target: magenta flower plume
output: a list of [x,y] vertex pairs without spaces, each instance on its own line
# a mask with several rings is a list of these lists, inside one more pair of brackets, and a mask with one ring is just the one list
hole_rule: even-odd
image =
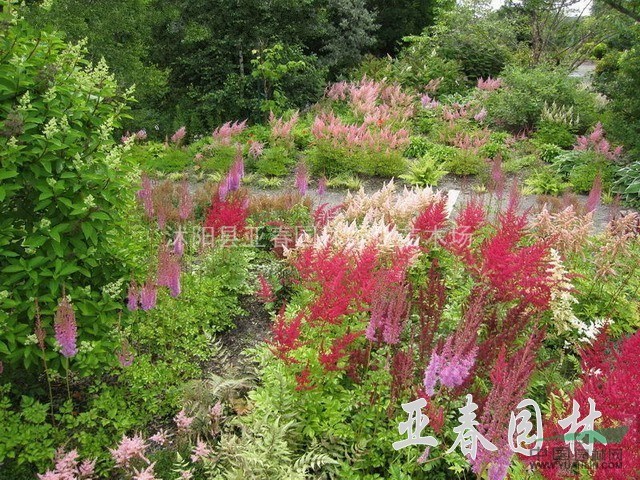
[[184,235],[183,233],[180,229],[176,234],[175,238],[173,242],[173,253],[179,257],[183,256],[185,246],[184,243]]
[[585,208],[587,213],[595,211],[598,207],[600,203],[602,194],[602,177],[600,173],[594,179],[593,185],[588,197]]
[[475,363],[478,351],[478,347],[474,345],[471,349],[466,352],[455,351],[453,344],[453,337],[449,337],[445,343],[440,354],[434,350],[429,364],[425,370],[424,383],[425,391],[429,397],[433,395],[435,386],[438,381],[444,386],[450,388],[454,388],[462,385],[469,375]]
[[327,180],[324,176],[319,179],[318,184],[318,195],[322,196],[326,193],[327,187]]
[[67,358],[75,356],[77,352],[76,338],[77,336],[77,328],[75,314],[73,307],[66,296],[63,296],[62,300],[59,302],[55,317],[54,326],[56,340],[60,343],[62,355]]
[[158,255],[158,263],[157,282],[158,286],[164,286],[170,289],[171,296],[175,298],[179,295],[181,290],[180,281],[181,268],[179,261],[176,256],[171,254],[166,245],[163,244]]
[[304,164],[300,164],[296,169],[295,185],[301,195],[306,195],[308,188],[309,177],[307,168]]
[[147,175],[143,175],[141,181],[141,189],[137,193],[138,199],[142,201],[145,212],[148,218],[153,218],[154,214],[153,199],[152,197],[153,193],[153,183]]
[[136,311],[138,308],[139,299],[140,295],[140,290],[138,286],[135,281],[131,281],[128,292],[127,299],[127,308],[131,311]]
[[147,311],[152,309],[156,306],[157,298],[157,288],[155,284],[151,280],[147,280],[147,281],[143,286],[140,292],[140,303],[142,310]]

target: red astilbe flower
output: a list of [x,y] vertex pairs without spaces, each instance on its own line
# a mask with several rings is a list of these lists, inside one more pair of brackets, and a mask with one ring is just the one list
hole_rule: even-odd
[[342,204],[331,207],[328,203],[323,203],[318,206],[312,213],[314,224],[316,228],[321,229],[330,221],[334,218],[343,207]]
[[225,234],[228,230],[238,236],[244,235],[248,213],[248,199],[245,194],[237,192],[227,196],[224,200],[217,195],[213,196],[211,205],[207,213],[204,226],[215,238]]
[[304,391],[313,390],[314,386],[311,381],[311,372],[308,364],[303,370],[296,375],[296,384],[295,391]]
[[341,360],[349,355],[349,351],[348,350],[352,343],[362,336],[363,331],[358,331],[349,333],[335,339],[334,339],[328,351],[320,353],[318,358],[325,371],[336,371],[340,369],[338,364]]
[[540,310],[547,310],[551,296],[551,282],[549,274],[549,248],[545,242],[537,242],[529,246],[518,246],[525,235],[525,229],[527,224],[525,215],[517,215],[514,209],[510,208],[504,214],[499,215],[499,225],[498,230],[494,236],[485,241],[479,250],[479,257],[476,261],[479,266],[479,276],[491,286],[496,300],[501,301],[519,300]]
[[448,250],[465,260],[467,264],[474,264],[474,258],[471,249],[473,235],[478,229],[485,225],[486,219],[486,215],[484,207],[479,199],[474,199],[469,201],[456,217],[454,228],[448,232],[440,243]]
[[290,356],[290,353],[303,345],[300,339],[302,331],[302,323],[304,316],[304,312],[300,312],[292,320],[288,320],[285,315],[285,305],[283,305],[273,323],[271,328],[272,338],[267,343],[271,351],[279,358],[288,363],[297,363],[297,361]]
[[436,257],[433,261],[430,267],[426,284],[421,285],[418,295],[418,300],[416,304],[419,318],[419,331],[418,342],[419,360],[421,365],[425,364],[428,356],[433,348],[433,341],[435,334],[438,330],[446,302],[446,289],[444,280],[439,267],[439,263]]
[[413,234],[419,236],[424,241],[429,241],[438,231],[443,230],[446,225],[448,220],[447,203],[446,197],[443,197],[434,202],[430,203],[423,211],[418,214],[413,223]]
[[[595,480],[623,480],[640,477],[640,451],[638,447],[640,440],[640,372],[637,367],[640,360],[640,331],[620,342],[617,346],[609,339],[607,333],[602,332],[591,348],[582,352],[582,369],[581,386],[573,393],[573,398],[580,406],[581,419],[589,413],[588,399],[591,398],[602,415],[595,426],[596,429],[623,427],[629,427],[620,443],[606,446],[596,442],[593,455],[601,454],[612,448],[622,450],[623,454],[620,468],[607,468],[606,462],[597,462],[598,466],[590,466],[591,478]],[[557,428],[557,419],[572,411],[572,401],[568,401],[564,406],[565,414],[561,415],[557,414],[545,424],[545,437],[567,433]],[[540,471],[546,478],[553,479],[568,478],[568,473],[557,468]],[[560,440],[544,445],[551,449],[556,446],[563,446],[564,442]],[[534,455],[528,461],[545,460]],[[582,448],[577,442],[576,449]]]
[[256,294],[259,300],[263,303],[270,303],[274,301],[275,297],[272,286],[266,278],[261,274],[257,277],[260,284],[260,287]]
[[400,398],[403,392],[404,392],[411,386],[414,376],[415,364],[412,351],[398,350],[394,355],[391,362],[391,372],[392,376],[391,391],[391,403]]
[[59,303],[55,316],[54,325],[55,337],[61,348],[61,354],[67,358],[75,356],[78,352],[76,343],[77,339],[77,327],[74,309],[63,291],[63,296]]
[[541,346],[544,335],[544,331],[530,335],[526,344],[520,349],[508,355],[505,346],[501,349],[490,376],[493,388],[482,405],[482,413],[478,430],[499,449],[493,453],[485,449],[479,449],[476,459],[472,461],[473,471],[478,474],[488,467],[489,479],[501,480],[505,478],[513,455],[504,434],[508,429],[511,413],[524,397],[532,374],[535,370],[536,355]]

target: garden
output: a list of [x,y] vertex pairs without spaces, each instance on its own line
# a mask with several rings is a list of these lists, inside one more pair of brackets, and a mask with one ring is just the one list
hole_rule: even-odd
[[434,479],[640,479],[640,187],[640,10],[629,0],[596,1],[588,13],[573,1],[511,2],[494,9],[480,2],[325,0],[241,0],[234,6],[218,0],[0,1],[0,480]]

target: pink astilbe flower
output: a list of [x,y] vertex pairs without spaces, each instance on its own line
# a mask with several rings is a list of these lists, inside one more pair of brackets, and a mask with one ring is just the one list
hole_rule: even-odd
[[185,246],[184,241],[184,234],[182,230],[179,230],[176,234],[176,235],[173,241],[173,252],[177,257],[181,257],[184,253]]
[[150,437],[149,436],[149,440],[162,446],[166,445],[169,441],[169,438],[172,436],[163,429],[160,429],[160,430]]
[[128,367],[132,365],[134,360],[134,355],[128,341],[124,339],[121,344],[120,348],[116,355],[121,366],[124,367]]
[[145,212],[148,218],[153,218],[154,214],[153,197],[153,183],[151,179],[144,173],[141,180],[141,189],[137,193],[138,199],[142,201]]
[[491,188],[499,198],[503,196],[506,180],[504,172],[502,168],[502,159],[500,155],[498,155],[492,160],[491,173]]
[[327,181],[326,177],[322,176],[318,181],[318,185],[317,192],[319,196],[323,196],[326,192],[327,188]]
[[598,122],[591,133],[585,136],[578,136],[576,139],[576,143],[574,146],[574,150],[583,151],[591,150],[606,157],[608,160],[616,160],[622,153],[623,148],[620,146],[613,148],[605,138],[605,132],[601,122]]
[[243,132],[246,127],[247,120],[240,122],[236,121],[232,123],[233,122],[227,122],[213,131],[212,136],[219,144],[224,145],[230,145],[233,137]]
[[273,139],[280,139],[287,140],[291,138],[292,130],[299,118],[299,114],[296,110],[291,116],[289,120],[285,121],[282,117],[276,118],[272,111],[271,113],[270,111],[269,122],[271,129],[271,135]]
[[437,91],[441,84],[444,79],[443,77],[438,77],[440,78],[430,79],[426,86],[425,85],[424,90],[431,93],[435,93]]
[[125,131],[127,132],[125,134],[121,136],[121,143],[124,144],[130,139],[131,135],[129,131]]
[[137,434],[132,437],[123,436],[117,447],[109,450],[115,462],[116,466],[126,469],[130,468],[133,460],[138,459],[142,460],[149,464],[149,460],[145,457],[145,453],[148,446],[142,436]]
[[372,342],[379,341],[379,332],[381,331],[383,341],[388,344],[397,344],[400,340],[400,336],[408,310],[408,287],[404,278],[404,273],[400,277],[394,273],[388,272],[381,275],[376,289],[373,294],[373,300],[371,306],[371,317],[366,330],[366,338]]
[[494,91],[498,89],[502,86],[502,80],[499,78],[493,79],[490,75],[485,81],[482,77],[478,79],[477,84],[477,88],[484,91],[490,91],[488,92]]
[[214,452],[208,447],[207,443],[198,438],[196,445],[193,450],[191,457],[191,461],[194,463],[205,460]]
[[468,377],[475,363],[478,351],[478,347],[474,345],[466,352],[454,350],[453,342],[453,338],[449,337],[445,343],[440,354],[434,350],[430,361],[425,371],[423,384],[427,395],[431,397],[434,393],[435,386],[438,381],[444,386],[450,388],[454,388],[462,385]]
[[587,213],[594,212],[598,207],[600,203],[602,195],[602,177],[600,173],[598,173],[595,178],[590,192],[585,206],[585,210]]
[[179,259],[171,253],[165,244],[162,244],[159,250],[158,259],[157,285],[169,288],[171,296],[175,298],[180,295],[181,289],[180,281],[181,269]]
[[332,84],[328,87],[325,94],[327,98],[334,101],[341,100],[346,100],[348,92],[350,85],[347,81],[341,81]]
[[259,158],[262,154],[263,154],[265,145],[262,142],[253,140],[249,140],[249,147],[248,154],[255,159]]
[[490,373],[492,389],[484,403],[478,431],[498,447],[497,451],[491,452],[484,449],[479,449],[476,459],[472,461],[472,465],[474,473],[481,473],[488,465],[492,474],[491,478],[501,480],[505,478],[512,454],[503,433],[507,430],[511,414],[522,399],[526,393],[528,384],[532,374],[536,370],[535,365],[536,356],[544,337],[544,331],[530,335],[525,345],[508,356],[504,344]]
[[149,278],[142,287],[140,293],[140,306],[143,311],[147,311],[152,309],[156,306],[157,298],[157,287],[155,283]]
[[177,428],[179,432],[183,433],[189,430],[195,418],[188,416],[183,407],[174,418],[174,422],[176,423]]
[[173,144],[179,145],[185,137],[186,135],[186,127],[182,126],[172,135],[171,140]]
[[55,337],[61,348],[61,354],[67,358],[75,356],[78,350],[76,345],[77,335],[77,327],[74,309],[64,292],[63,297],[60,301],[55,316],[54,325]]
[[437,108],[440,104],[437,100],[433,99],[429,94],[423,94],[421,98],[421,103],[424,108],[429,109],[433,109]]
[[89,480],[93,476],[95,472],[96,460],[91,460],[85,459],[78,468],[78,472],[80,479],[84,479]]
[[274,301],[275,297],[272,286],[268,281],[263,275],[259,275],[258,278],[260,284],[260,288],[257,293],[258,299],[263,303],[269,303]]
[[180,480],[192,480],[193,478],[193,471],[191,470],[182,470],[178,473],[180,473]]
[[142,129],[135,133],[135,137],[137,141],[143,141],[147,139],[147,133],[145,129]]
[[413,379],[414,368],[415,366],[412,353],[411,351],[398,350],[392,358],[391,367],[392,380],[391,389],[391,398],[395,399],[399,398],[403,391],[409,388]]
[[181,220],[186,220],[190,218],[193,212],[194,207],[194,203],[193,198],[189,190],[188,183],[185,181],[181,183],[178,192],[179,197],[178,202],[178,215]]
[[137,470],[139,469],[134,468],[134,473],[133,480],[158,480],[154,472],[155,462],[150,464],[144,469]]
[[135,311],[138,309],[138,305],[140,296],[140,289],[135,281],[132,280],[129,286],[127,297],[127,307],[129,311]]
[[309,175],[307,167],[303,164],[299,164],[296,169],[295,182],[296,187],[302,196],[306,195],[308,187]]
[[478,113],[474,115],[474,120],[480,123],[484,121],[486,118],[488,113],[486,109],[484,108],[482,108]]

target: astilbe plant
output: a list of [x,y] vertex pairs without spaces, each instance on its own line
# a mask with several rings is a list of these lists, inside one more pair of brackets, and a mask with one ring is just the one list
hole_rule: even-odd
[[56,456],[55,466],[53,470],[49,470],[43,474],[37,474],[39,480],[91,480],[94,476],[96,460],[85,460],[80,463],[77,450],[72,450],[66,453],[58,449]]
[[215,141],[221,145],[230,145],[232,140],[234,136],[238,135],[245,130],[247,121],[245,120],[241,122],[237,121],[233,122],[227,122],[222,125],[218,127],[212,132],[212,136]]
[[494,91],[498,89],[502,86],[502,80],[499,78],[493,78],[490,76],[485,79],[480,77],[477,82],[477,89],[489,92]]
[[[636,333],[615,344],[604,331],[591,346],[581,352],[581,366],[582,374],[578,388],[574,391],[571,399],[565,398],[559,409],[554,409],[544,424],[545,437],[550,438],[566,433],[557,425],[557,421],[571,412],[573,399],[577,402],[580,408],[581,418],[589,413],[589,397],[595,402],[595,407],[602,414],[594,426],[595,429],[619,428],[623,429],[624,435],[619,443],[604,445],[598,442],[594,444],[593,457],[606,458],[606,453],[618,448],[623,452],[621,462],[614,468],[608,468],[610,462],[596,462],[586,466],[590,478],[597,480],[626,480],[640,476],[640,452],[637,447],[640,437],[640,375],[637,366],[640,361],[640,333]],[[540,454],[522,459],[527,462],[541,461],[547,463],[546,468],[538,470],[541,475],[550,480],[558,480],[568,478],[576,478],[571,470],[564,469],[560,463],[545,462],[545,458]],[[564,447],[564,441],[554,439],[545,441],[545,448],[550,451],[557,447]],[[584,449],[576,442],[576,454]]]
[[576,137],[576,144],[574,145],[574,149],[580,151],[593,151],[606,157],[607,159],[612,160],[619,158],[622,153],[622,147],[620,146],[613,148],[610,143],[606,140],[604,128],[600,122],[598,122],[591,133],[588,135]]
[[237,191],[232,194],[228,195],[225,199],[221,199],[219,195],[214,195],[205,219],[204,226],[207,231],[215,238],[222,236],[228,230],[232,234],[240,237],[244,235],[248,213],[248,197],[241,191]]
[[184,127],[180,127],[172,136],[171,139],[172,143],[179,146],[182,142],[186,135],[186,127],[182,126]]
[[269,124],[271,128],[271,137],[276,142],[280,141],[291,142],[292,138],[292,131],[299,119],[299,114],[296,110],[286,122],[283,117],[277,117],[270,111]]
[[55,337],[61,349],[61,354],[67,358],[75,356],[78,352],[77,345],[77,327],[75,313],[72,305],[68,298],[63,291],[63,297],[58,304],[54,324]]

